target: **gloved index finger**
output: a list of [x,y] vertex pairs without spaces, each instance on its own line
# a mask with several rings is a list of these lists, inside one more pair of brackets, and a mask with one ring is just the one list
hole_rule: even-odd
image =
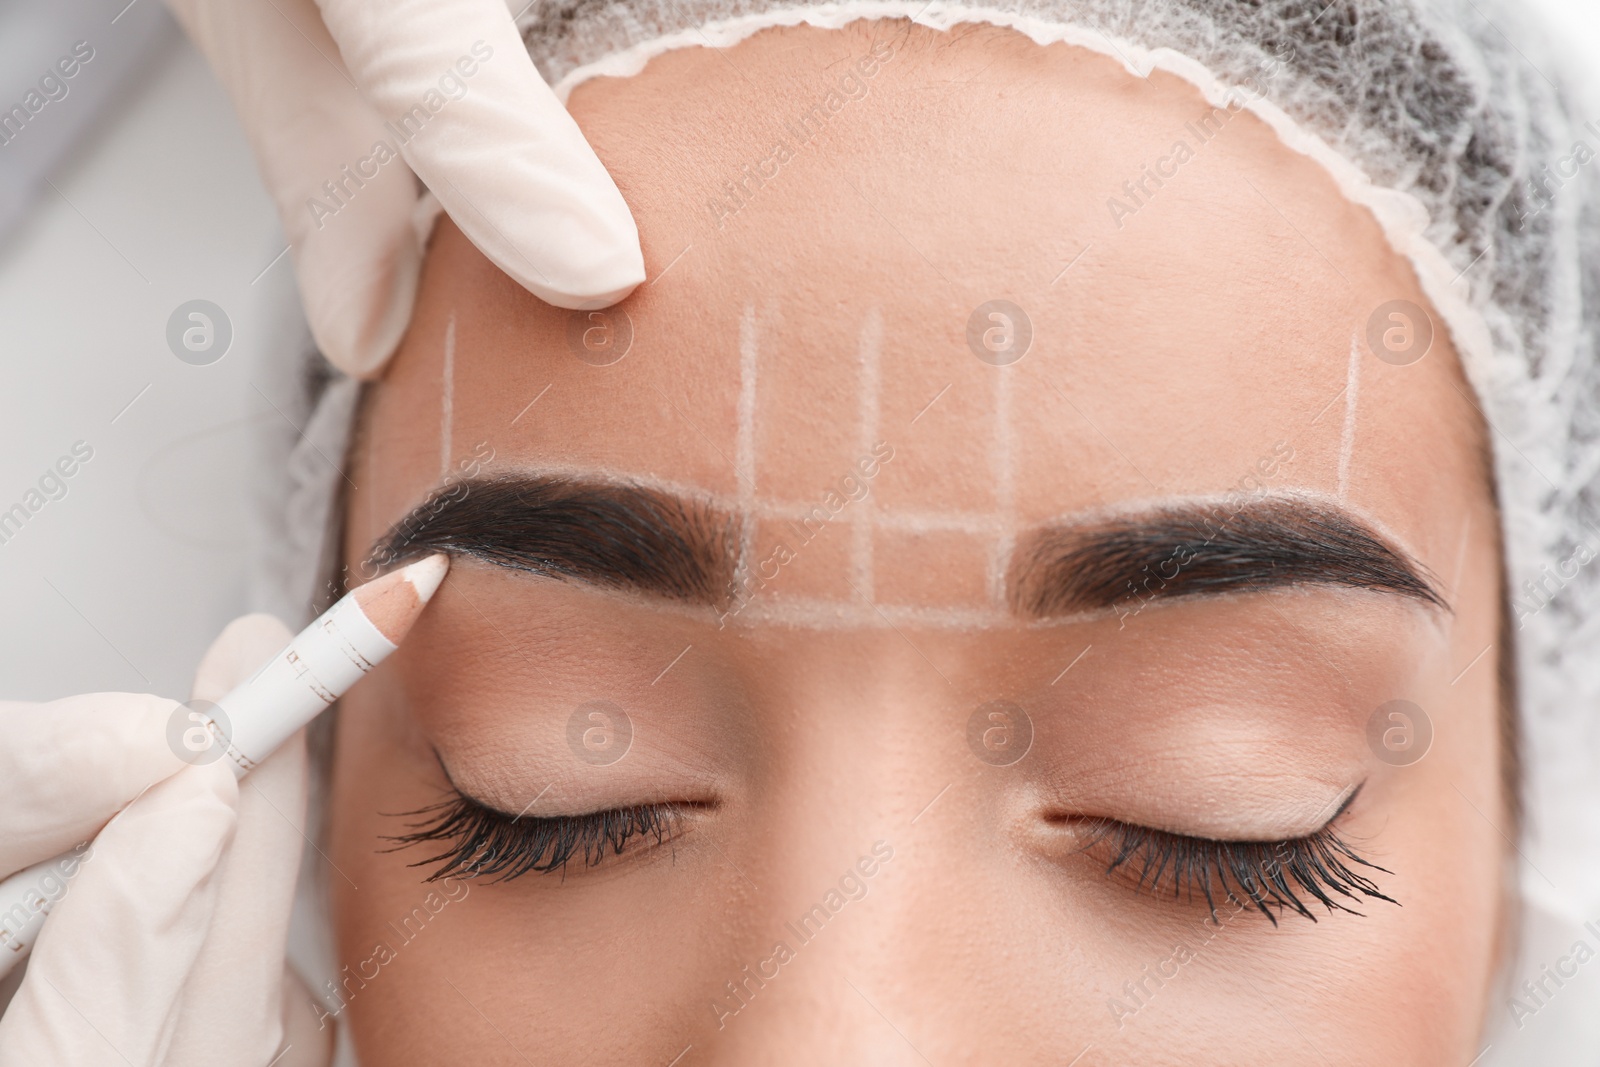
[[636,226],[621,194],[573,120],[533,66],[503,0],[402,0],[378,5],[364,0],[318,0],[327,28],[338,43],[348,70],[388,123],[388,132],[405,158],[471,240],[502,269],[543,300],[567,308],[603,307],[619,300],[645,279]]
[[71,697],[47,703],[0,702],[0,734],[7,742],[0,746],[0,877],[61,853],[90,838],[108,820],[145,789],[188,765],[170,739],[184,728],[184,708],[178,702],[144,694],[98,693]]

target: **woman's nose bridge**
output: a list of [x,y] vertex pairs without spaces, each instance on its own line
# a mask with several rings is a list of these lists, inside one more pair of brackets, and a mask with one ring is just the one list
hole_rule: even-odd
[[938,899],[945,890],[959,892],[959,880],[926,868],[946,864],[957,826],[932,818],[957,789],[957,778],[974,775],[978,765],[967,751],[948,685],[903,638],[891,632],[856,641],[835,661],[793,688],[792,728],[783,735],[785,774],[764,784],[758,819],[764,828],[746,869],[755,884],[747,900],[760,916],[749,928],[744,955],[711,989],[705,1063],[922,1064],[912,1031],[928,1013],[959,1011],[958,983],[930,968],[927,924],[946,911]]
[[921,1056],[878,1001],[904,1005],[916,992],[906,978],[916,970],[909,965],[920,950],[906,941],[906,900],[893,884],[893,871],[901,853],[887,839],[879,839],[856,850],[856,856],[825,877],[817,864],[791,871],[788,880],[767,895],[762,924],[770,931],[766,942],[756,938],[752,958],[730,974],[714,992],[709,1011],[705,1063],[774,1064],[921,1064]]

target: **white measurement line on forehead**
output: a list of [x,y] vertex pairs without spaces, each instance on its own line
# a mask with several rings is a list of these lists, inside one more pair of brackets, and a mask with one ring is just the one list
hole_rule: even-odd
[[742,313],[739,326],[740,386],[738,399],[735,450],[736,479],[739,522],[739,549],[735,567],[734,588],[742,599],[749,586],[749,565],[754,552],[754,543],[757,465],[756,452],[756,436],[757,372],[759,345],[755,307],[747,305]]
[[[1000,374],[994,384],[989,463],[995,483],[995,510],[884,510],[870,491],[850,505],[849,569],[853,594],[832,598],[756,592],[739,613],[742,623],[760,622],[816,629],[879,628],[901,625],[967,629],[1017,623],[1005,604],[1005,577],[1015,541],[1014,430],[1010,422],[1014,375],[999,367]],[[909,534],[962,533],[991,541],[982,556],[987,562],[988,603],[969,607],[917,605],[887,602],[876,586],[876,536],[879,529]],[[748,307],[741,323],[741,387],[736,455],[742,471],[734,501],[744,529],[734,589],[745,590],[754,547],[748,532],[756,519],[775,522],[796,531],[824,521],[817,501],[762,498],[756,490],[754,472],[760,463],[755,430],[757,357],[767,321],[776,318],[775,310],[759,317]],[[857,425],[854,439],[860,455],[870,454],[881,436],[883,311],[875,306],[865,313],[857,331]],[[717,504],[716,495],[693,490],[699,497]]]
[[757,624],[811,630],[887,630],[902,626],[919,629],[976,630],[1018,625],[1026,621],[988,606],[962,607],[925,606],[890,603],[866,603],[858,599],[838,599],[785,595],[779,600],[757,596],[738,617],[740,625]]
[[993,367],[995,373],[991,449],[999,533],[990,551],[988,588],[992,607],[1004,607],[1006,599],[1006,574],[1015,541],[1014,502],[1014,436],[1011,414],[1014,371],[1011,366]]
[[451,475],[453,455],[453,407],[456,328],[456,316],[453,310],[448,318],[443,345],[443,363],[441,377],[441,421],[440,426],[441,478],[447,478]]
[[[875,307],[868,312],[860,331],[858,356],[859,368],[859,425],[856,437],[857,455],[871,455],[877,437],[880,412],[881,362],[883,327],[881,310]],[[870,604],[876,600],[874,565],[875,514],[876,509],[873,495],[869,492],[854,504],[851,519],[852,546],[851,560],[855,586]]]
[[1360,347],[1357,335],[1352,333],[1345,393],[1345,410],[1337,472],[1337,496],[1342,501],[1347,497],[1350,465],[1354,447],[1360,375]]
[[[739,528],[733,587],[739,597],[752,597],[749,607],[739,613],[742,623],[758,621],[807,628],[885,628],[898,625],[965,629],[1017,623],[1005,606],[1005,574],[1015,542],[1013,430],[1010,424],[1013,376],[1003,367],[994,383],[989,465],[995,484],[995,510],[881,509],[870,490],[849,508],[849,576],[857,593],[834,599],[749,592],[757,520],[786,524],[795,532],[817,522],[822,498],[789,501],[759,495],[759,367],[765,320],[776,320],[777,310],[746,305],[741,315],[738,334],[739,368],[732,492],[721,492],[644,473],[559,463],[541,463],[527,474],[638,487],[704,503],[734,516]],[[981,554],[987,568],[988,603],[970,607],[917,605],[882,601],[875,576],[878,530],[914,535],[956,533],[990,541]],[[857,331],[857,423],[852,442],[856,456],[871,456],[883,433],[881,420],[884,326],[881,308],[873,307],[865,313]],[[441,477],[447,478],[452,469],[456,315],[450,313],[442,344],[440,437]]]

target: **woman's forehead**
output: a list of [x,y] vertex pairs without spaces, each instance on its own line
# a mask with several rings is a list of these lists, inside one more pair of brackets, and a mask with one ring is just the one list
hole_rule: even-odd
[[[652,280],[622,306],[595,313],[547,307],[499,273],[446,221],[436,232],[412,330],[373,402],[365,442],[377,463],[375,535],[471,457],[492,452],[498,470],[550,465],[697,487],[758,517],[753,538],[767,545],[831,494],[849,500],[849,533],[811,562],[825,586],[862,578],[866,558],[894,560],[913,587],[923,566],[948,565],[962,588],[988,589],[1019,526],[1135,500],[1256,488],[1324,494],[1376,519],[1425,560],[1452,551],[1463,498],[1478,482],[1461,376],[1441,327],[1421,360],[1401,365],[1373,354],[1368,328],[1380,309],[1404,300],[1427,333],[1426,300],[1371,218],[1249,114],[1213,108],[1174,79],[1139,80],[1060,48],[1061,60],[1031,82],[977,80],[960,91],[920,92],[954,72],[905,55],[879,65],[870,86],[787,162],[747,156],[765,122],[793,110],[792,76],[772,79],[770,98],[742,82],[679,83],[700,68],[682,56],[573,103],[608,117],[590,136],[636,207]],[[718,138],[685,135],[722,92],[754,109]],[[725,172],[737,212],[709,212],[702,180]],[[921,133],[950,143],[951,153],[904,152]],[[1035,118],[1045,104],[1060,128],[1042,128]],[[951,51],[944,63],[972,63],[971,53]],[[1075,87],[1072,108],[1051,101]]]

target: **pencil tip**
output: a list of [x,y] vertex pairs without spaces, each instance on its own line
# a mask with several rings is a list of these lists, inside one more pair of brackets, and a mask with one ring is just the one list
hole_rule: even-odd
[[440,585],[449,568],[449,557],[443,554],[435,554],[358,587],[351,594],[367,618],[388,640],[397,645],[409,630]]
[[443,553],[437,553],[404,567],[402,572],[406,580],[415,588],[417,596],[421,603],[427,603],[442,582],[450,566],[449,557]]

